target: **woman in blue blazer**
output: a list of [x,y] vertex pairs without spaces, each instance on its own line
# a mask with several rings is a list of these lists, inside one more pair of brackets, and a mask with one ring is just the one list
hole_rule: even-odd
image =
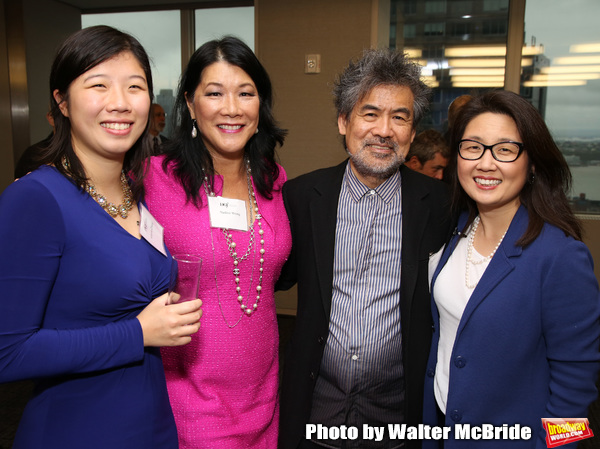
[[[516,94],[505,91],[492,91],[470,101],[462,110],[452,130],[452,152],[449,169],[455,209],[461,212],[456,232],[443,251],[433,275],[432,294],[434,332],[425,385],[424,420],[425,424],[450,426],[446,439],[424,441],[423,448],[547,448],[541,418],[586,418],[589,404],[597,397],[595,384],[600,366],[600,296],[590,253],[581,240],[581,226],[571,210],[566,196],[571,180],[570,170],[540,115],[532,105]],[[485,439],[485,429],[494,432],[494,439]]]

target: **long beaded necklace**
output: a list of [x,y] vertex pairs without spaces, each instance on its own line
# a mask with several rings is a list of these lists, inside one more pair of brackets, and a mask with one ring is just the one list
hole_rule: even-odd
[[[133,207],[133,195],[125,174],[122,169],[120,178],[123,195],[123,200],[121,204],[117,205],[107,201],[107,199],[97,191],[95,186],[86,182],[81,187],[113,218],[119,216],[124,219],[128,218],[128,214]],[[68,169],[69,163],[65,157],[62,158],[62,164],[65,169]]]
[[[236,286],[236,296],[242,312],[239,318],[235,324],[230,324],[225,316],[220,298],[217,276],[213,235],[211,227],[211,242],[213,257],[213,268],[219,307],[223,318],[229,328],[234,328],[241,320],[244,315],[249,316],[257,310],[262,288],[264,257],[265,252],[264,245],[264,232],[262,229],[262,217],[259,210],[251,180],[251,172],[249,161],[246,161],[246,174],[248,190],[250,210],[250,218],[251,224],[249,228],[250,234],[248,246],[244,254],[240,257],[238,254],[237,244],[233,241],[233,237],[229,229],[223,228],[221,230],[225,238],[228,248],[229,254],[233,261],[233,273]],[[253,268],[256,254],[254,222],[258,224],[258,230],[260,247],[259,254],[259,275],[258,282],[256,286],[256,296],[254,304],[251,306],[245,306],[240,284],[240,263],[249,258],[250,254],[253,254],[251,268]],[[206,195],[214,198],[215,194],[207,176],[205,175],[203,184]],[[253,282],[253,270],[251,269],[248,297],[249,297]],[[253,211],[256,220],[252,223]]]
[[470,282],[470,278],[469,274],[470,270],[470,264],[474,266],[489,262],[493,257],[503,240],[506,235],[508,228],[504,233],[497,244],[493,251],[488,256],[484,257],[480,260],[474,261],[472,257],[474,238],[480,222],[480,218],[478,215],[473,222],[468,241],[467,252],[466,266],[465,273],[465,286],[470,289],[474,289],[479,281],[477,281],[472,284]]

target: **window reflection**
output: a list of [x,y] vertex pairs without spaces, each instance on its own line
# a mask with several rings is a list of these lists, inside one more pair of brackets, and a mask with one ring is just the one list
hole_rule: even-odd
[[242,7],[207,9],[198,9],[195,13],[195,21],[196,47],[200,46],[204,43],[210,40],[219,38],[227,34],[232,34],[244,41],[250,48],[254,50],[254,7]]
[[508,25],[508,0],[465,0],[447,1],[425,0],[391,0],[390,48],[402,49],[410,54],[413,60],[423,66],[424,79],[435,91],[429,114],[421,123],[420,129],[432,128],[442,132],[447,131],[447,113],[450,103],[457,97],[467,94],[475,94],[480,90],[503,86]]
[[[600,213],[600,39],[595,21],[600,14],[600,3],[596,0],[578,0],[574,2],[549,2],[545,0],[526,0],[525,37],[522,50],[521,69],[522,84],[520,94],[527,99],[541,112],[571,167],[574,179],[572,204],[577,213]],[[447,1],[425,0],[391,0],[390,48],[403,49],[416,62],[423,66],[423,79],[435,90],[429,116],[424,119],[419,130],[431,128],[446,132],[448,107],[455,98],[465,94],[473,95],[483,90],[504,87],[509,0],[461,0]]]
[[569,165],[573,175],[572,206],[579,213],[600,213],[600,39],[595,22],[600,13],[600,3],[596,0],[578,0],[576,5],[572,3],[564,4],[542,0],[526,0],[525,34],[529,41],[542,43],[544,52],[534,64],[532,70],[523,69],[522,84],[522,95],[537,91],[540,111],[543,115]]

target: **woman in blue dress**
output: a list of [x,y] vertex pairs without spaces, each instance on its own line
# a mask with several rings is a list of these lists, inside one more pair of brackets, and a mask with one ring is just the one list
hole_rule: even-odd
[[[187,344],[200,326],[200,300],[167,306],[171,259],[159,236],[146,234],[145,229],[160,229],[141,203],[143,162],[151,150],[144,145],[152,94],[151,70],[145,50],[135,38],[107,26],[83,29],[67,39],[55,57],[50,76],[51,106],[56,132],[48,148],[39,154],[39,168],[10,185],[0,197],[0,382],[35,379],[35,391],[24,412],[13,448],[177,449],[178,442],[158,347]],[[136,181],[132,183],[125,174],[130,172]]]

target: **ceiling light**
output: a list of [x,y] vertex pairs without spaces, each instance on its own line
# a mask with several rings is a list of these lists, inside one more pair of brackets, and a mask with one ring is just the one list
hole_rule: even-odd
[[600,73],[600,65],[585,65],[581,66],[561,66],[543,67],[540,69],[542,74],[565,73]]
[[458,88],[471,88],[471,87],[475,88],[498,87],[504,87],[504,83],[502,82],[465,82],[467,83],[461,82],[457,82],[459,83],[452,83],[452,86]]
[[418,59],[422,57],[422,51],[421,49],[413,48],[404,48],[404,53],[408,55],[406,56],[410,59]]
[[446,57],[478,57],[483,56],[487,57],[500,56],[505,56],[506,52],[506,47],[502,46],[486,46],[482,47],[470,46],[465,47],[450,47],[445,49],[444,53]]
[[504,76],[505,72],[505,68],[451,68],[449,71],[450,76],[492,76],[497,75]]
[[451,79],[453,83],[458,82],[462,82],[466,83],[473,82],[483,82],[504,83],[504,76],[452,76]]
[[585,80],[574,80],[570,81],[527,81],[523,83],[523,86],[528,87],[554,87],[577,86],[581,86],[586,84]]
[[[445,57],[501,57],[506,55],[506,46],[467,46],[463,47],[449,47],[444,50]],[[522,56],[529,56],[542,54],[544,50],[543,46],[524,46],[522,49]]]
[[565,57],[553,58],[553,63],[559,65],[563,65],[586,64],[600,64],[600,56],[567,56]]
[[[451,67],[471,68],[492,67],[506,67],[506,62],[504,58],[478,58],[470,58],[468,59],[456,59],[448,60],[448,65]],[[523,58],[521,61],[521,67],[532,65],[532,58]]]
[[570,52],[573,53],[596,53],[600,52],[600,43],[589,43],[587,44],[579,44],[571,45],[570,48]]
[[531,79],[533,81],[544,81],[567,80],[589,80],[600,79],[600,73],[574,73],[570,74],[537,74],[532,76]]

